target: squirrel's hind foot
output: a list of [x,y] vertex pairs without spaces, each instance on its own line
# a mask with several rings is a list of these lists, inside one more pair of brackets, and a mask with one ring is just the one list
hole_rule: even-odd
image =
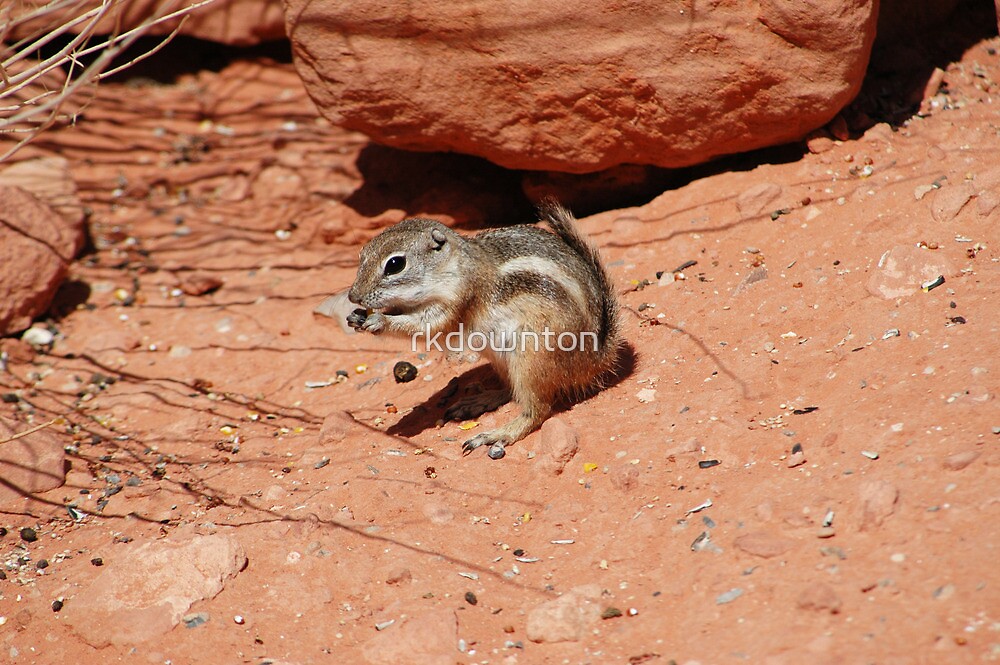
[[480,434],[466,441],[463,445],[463,455],[467,455],[477,448],[486,445],[490,445],[487,454],[491,459],[497,460],[505,457],[505,446],[511,442],[501,435],[496,431]]

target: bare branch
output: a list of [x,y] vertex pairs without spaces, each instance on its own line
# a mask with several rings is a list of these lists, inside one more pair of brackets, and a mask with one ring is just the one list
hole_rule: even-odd
[[[12,16],[14,10],[8,5],[0,9],[0,37],[18,33],[17,27],[40,26],[10,46],[0,46],[0,138],[12,138],[8,147],[0,152],[0,164],[52,124],[73,119],[77,113],[64,113],[64,106],[101,80],[126,69],[159,51],[176,36],[189,16],[217,0],[180,0],[184,6],[174,10],[179,0],[168,0],[148,18],[135,27],[122,31],[117,26],[110,34],[99,36],[99,30],[105,30],[109,19],[117,19],[129,0],[55,0],[21,15]],[[147,35],[154,27],[177,19],[181,22],[154,47],[123,64],[111,67],[112,62],[141,37]],[[68,34],[75,34],[57,52],[44,58],[39,57],[40,50]],[[88,66],[81,60],[87,56],[95,56]]]

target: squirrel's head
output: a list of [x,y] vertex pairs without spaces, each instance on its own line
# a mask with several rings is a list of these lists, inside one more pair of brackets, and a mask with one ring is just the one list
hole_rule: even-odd
[[387,314],[402,314],[418,310],[432,303],[447,303],[454,299],[461,285],[460,267],[457,258],[458,246],[466,240],[441,223],[430,219],[409,218],[384,231],[367,243],[361,252],[357,276],[349,292],[349,301],[373,310],[380,310]]

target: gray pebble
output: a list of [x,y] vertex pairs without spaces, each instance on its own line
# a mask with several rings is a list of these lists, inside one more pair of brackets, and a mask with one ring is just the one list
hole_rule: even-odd
[[185,627],[190,629],[195,628],[205,623],[209,620],[209,614],[204,612],[199,612],[186,615],[182,618]]
[[716,600],[716,604],[720,605],[729,603],[735,600],[745,592],[740,588],[734,588],[717,596]]

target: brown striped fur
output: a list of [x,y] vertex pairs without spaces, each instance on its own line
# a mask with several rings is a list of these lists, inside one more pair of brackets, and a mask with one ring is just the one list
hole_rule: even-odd
[[[540,206],[541,216],[553,233],[529,224],[495,229],[464,237],[436,221],[418,218],[407,219],[379,234],[363,248],[357,278],[349,293],[350,300],[370,311],[361,330],[402,335],[449,333],[462,326],[467,334],[477,332],[523,331],[590,334],[584,348],[569,351],[526,348],[509,351],[483,351],[522,411],[511,422],[493,431],[480,434],[464,443],[465,452],[487,444],[491,458],[503,457],[504,446],[519,440],[541,425],[560,398],[575,400],[602,388],[602,379],[614,370],[622,348],[617,299],[597,249],[578,231],[573,215],[557,203],[549,201]],[[491,401],[467,401],[451,407],[446,415],[453,418],[472,418],[507,401],[502,398]],[[596,348],[589,342],[596,337]]]

